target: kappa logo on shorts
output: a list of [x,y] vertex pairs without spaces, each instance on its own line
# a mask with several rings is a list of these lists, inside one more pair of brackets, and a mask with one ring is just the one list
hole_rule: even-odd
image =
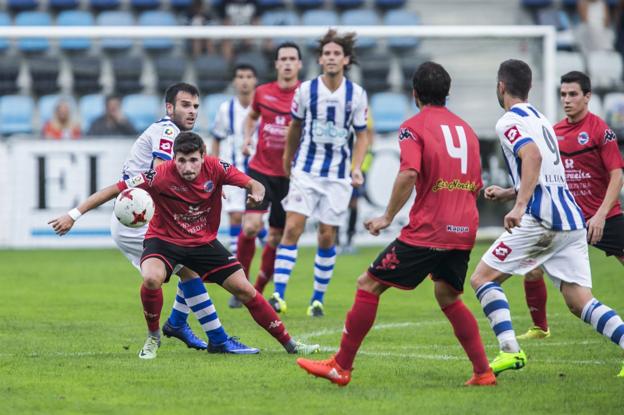
[[512,251],[512,249],[502,242],[500,242],[494,249],[492,252],[493,255],[499,259],[499,260],[504,261],[507,257]]
[[377,265],[375,269],[386,270],[395,270],[398,265],[400,264],[400,260],[398,258],[396,254],[396,247],[393,247],[391,251],[386,254],[379,265]]

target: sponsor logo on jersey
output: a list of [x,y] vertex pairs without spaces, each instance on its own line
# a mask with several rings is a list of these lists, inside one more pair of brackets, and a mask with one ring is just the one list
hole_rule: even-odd
[[209,193],[213,191],[215,186],[212,180],[208,180],[208,181],[204,183],[203,187],[205,192]]
[[264,98],[268,101],[278,101],[278,98],[275,97],[271,95],[265,95]]
[[501,261],[504,261],[507,257],[512,251],[513,250],[504,243],[505,242],[501,242],[493,249],[492,254],[496,257]]
[[321,139],[320,142],[326,142],[320,138],[324,138],[335,139],[333,138],[345,139],[348,135],[348,130],[341,127],[337,127],[335,123],[331,121],[325,122],[317,120],[314,120],[312,124],[312,132],[316,140],[317,139]]
[[147,180],[149,185],[151,186],[154,179],[157,174],[157,172],[153,169],[151,169],[149,170],[143,174]]
[[410,139],[414,140],[415,139],[410,129],[406,128],[401,128],[399,131],[399,136],[398,134],[399,141],[402,141],[406,139]]
[[564,162],[565,169],[573,169],[574,167],[574,160],[572,159],[565,159]]
[[589,141],[589,137],[588,133],[583,131],[584,132],[579,133],[577,140],[580,145],[584,145],[588,143]]
[[163,136],[168,137],[174,138],[175,132],[173,128],[171,127],[166,127],[163,132]]
[[470,181],[463,182],[458,179],[455,179],[451,181],[447,181],[441,178],[440,177],[432,188],[432,192],[436,192],[440,190],[446,190],[450,191],[459,190],[464,191],[475,192],[478,187],[477,183]]
[[130,188],[136,187],[144,183],[145,183],[145,178],[144,180],[143,175],[139,175],[134,177],[133,177],[125,181],[126,185]]
[[173,146],[173,142],[169,140],[162,138],[159,143],[159,149],[162,151],[169,153],[171,153]]
[[219,162],[226,173],[231,166],[231,164],[225,161],[221,160],[219,160]]
[[461,226],[451,225],[447,225],[447,232],[456,233],[468,233],[470,230],[471,229],[467,226]]
[[606,144],[611,141],[615,141],[617,139],[616,135],[613,130],[609,129],[606,129],[604,135],[604,140],[603,144]]
[[504,136],[507,138],[509,142],[513,144],[517,139],[521,137],[521,135],[519,131],[516,126],[513,126],[504,132]]
[[286,125],[286,117],[281,115],[279,115],[275,117],[275,121],[278,125],[282,126]]

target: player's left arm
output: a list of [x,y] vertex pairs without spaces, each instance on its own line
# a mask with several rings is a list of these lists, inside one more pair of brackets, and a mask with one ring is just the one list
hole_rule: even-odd
[[538,147],[534,142],[530,141],[523,145],[517,152],[518,155],[522,162],[521,171],[521,179],[520,186],[517,193],[515,205],[509,213],[504,217],[504,227],[510,234],[512,228],[520,226],[521,219],[524,214],[538,182],[541,168],[542,158]]
[[610,177],[608,186],[603,201],[593,217],[588,220],[587,224],[588,232],[587,236],[589,244],[594,244],[598,242],[602,239],[606,218],[609,212],[619,199],[619,194],[622,188],[624,181],[621,167],[610,171],[609,174]]
[[356,141],[353,152],[353,166],[351,174],[352,178],[352,186],[357,188],[361,186],[364,182],[364,177],[361,168],[365,157],[369,147],[368,130],[365,128],[356,132]]
[[225,173],[224,184],[226,184],[244,188],[248,191],[247,198],[247,202],[252,205],[258,205],[263,201],[265,193],[265,189],[263,185],[257,181],[251,178],[230,164],[221,160],[218,160]]

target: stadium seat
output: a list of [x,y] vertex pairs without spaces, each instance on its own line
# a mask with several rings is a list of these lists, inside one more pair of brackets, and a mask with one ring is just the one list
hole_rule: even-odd
[[32,10],[36,9],[39,5],[39,0],[9,0],[7,5],[9,9],[15,12],[23,11],[28,10]]
[[79,0],[49,0],[48,4],[51,9],[56,10],[64,10],[77,9],[80,5],[80,4]]
[[263,14],[260,19],[260,23],[264,26],[297,25],[299,24],[299,19],[296,13],[292,11],[288,10],[277,10],[273,11],[268,11]]
[[101,94],[89,94],[91,95],[86,95],[80,98],[79,103],[79,109],[82,131],[88,131],[94,120],[105,112],[105,96]]
[[143,57],[115,57],[112,61],[112,65],[115,82],[115,91],[120,94],[124,95],[138,92],[142,90],[141,77],[143,69]]
[[198,86],[201,92],[207,94],[218,92],[222,92],[228,85],[230,81],[230,69],[226,60],[220,55],[206,55],[196,58],[194,61],[194,67],[197,74],[197,80]]
[[587,59],[589,76],[591,77],[593,87],[599,90],[611,88],[622,83],[622,57],[617,52],[611,51],[596,51],[588,54]]
[[364,6],[364,0],[334,0],[334,7],[341,10],[357,8],[362,6],[363,4]]
[[562,10],[551,8],[544,9],[539,9],[536,13],[536,22],[538,25],[549,26],[554,26],[557,31],[557,48],[560,50],[572,50],[574,47],[576,42],[568,14]]
[[397,131],[402,122],[404,121],[409,110],[409,105],[407,97],[403,94],[390,92],[383,92],[372,95],[370,102],[370,107],[374,122],[374,131],[382,134]]
[[122,110],[137,131],[143,131],[151,124],[158,120],[159,114],[161,110],[159,99],[155,95],[139,94],[132,94],[124,97],[122,101]]
[[237,54],[234,61],[234,66],[241,64],[248,64],[254,67],[256,71],[259,83],[263,83],[267,81],[273,77],[273,67],[269,65],[269,61],[266,56],[261,52],[246,52]]
[[624,93],[608,93],[604,98],[603,108],[606,122],[616,133],[621,141],[624,136]]
[[20,69],[20,61],[18,57],[12,56],[5,56],[0,59],[0,96],[5,95],[14,94],[18,91],[17,80]]
[[119,7],[120,5],[120,0],[90,0],[90,8],[98,11],[115,9]]
[[[48,26],[52,25],[51,18],[49,14],[45,12],[27,11],[17,14],[15,20],[15,26]],[[35,53],[44,52],[49,49],[49,41],[45,38],[23,38],[18,41],[18,49],[26,53]]]
[[409,55],[400,58],[400,67],[403,78],[403,84],[405,90],[411,92],[413,88],[412,83],[412,78],[414,73],[420,64],[428,60],[428,57],[419,55]]
[[380,9],[382,10],[386,10],[400,8],[404,7],[406,2],[405,0],[375,0],[375,6]]
[[378,52],[368,56],[359,63],[362,74],[362,83],[364,87],[369,93],[385,91],[391,88],[388,79],[388,74],[390,65],[391,57],[388,53]]
[[578,0],[562,0],[561,3],[564,8],[572,9],[577,7]]
[[300,10],[305,10],[321,8],[324,6],[325,0],[294,0],[294,7]]
[[[127,26],[129,27],[134,25],[134,20],[132,16],[129,12],[121,11],[105,11],[98,15],[96,20],[97,26]],[[103,38],[101,41],[101,45],[104,50],[112,52],[120,52],[129,50],[132,46],[134,42],[130,39],[122,38]]]
[[[339,20],[338,16],[336,12],[332,10],[306,10],[302,15],[301,24],[305,26],[317,26],[334,27],[339,25]],[[312,49],[317,47],[317,42],[315,39],[311,39],[305,44],[308,48]]]
[[62,99],[69,103],[72,113],[75,113],[77,109],[75,100],[70,96],[65,96],[57,94],[53,94],[49,95],[45,95],[40,97],[37,103],[38,115],[39,121],[41,125],[51,119],[54,113],[55,108],[59,100]]
[[[172,13],[165,11],[146,11],[141,14],[138,21],[139,25],[144,26],[173,26],[177,25],[177,21]],[[162,52],[170,50],[174,47],[174,41],[170,38],[150,38],[143,40],[143,47],[146,51],[155,52]]]
[[[361,10],[349,10],[344,12],[341,17],[340,25],[353,26],[364,26],[379,25],[379,20],[377,15],[372,9],[363,9]],[[369,37],[362,37],[358,36],[356,39],[356,49],[359,51],[366,51],[374,48],[376,44],[375,38]]]
[[553,4],[553,0],[522,0],[522,5],[527,8],[540,8],[549,7]]
[[215,94],[212,94],[205,97],[200,108],[202,108],[202,125],[206,127],[205,129],[212,130],[214,121],[219,108],[222,103],[230,99],[231,97],[230,95],[219,93]]
[[[10,16],[6,13],[2,12],[0,12],[0,26],[10,26],[11,24],[11,20]],[[6,52],[9,48],[10,44],[8,39],[6,38],[0,38],[0,53],[2,53]]]
[[78,57],[70,57],[70,66],[72,71],[73,81],[73,90],[75,94],[80,95],[92,94],[101,90],[100,81],[102,61],[97,57],[81,56]]
[[156,58],[154,63],[157,77],[157,90],[162,93],[171,85],[182,80],[186,69],[185,65],[180,65],[181,58],[173,56],[161,56]]
[[138,10],[144,10],[157,9],[161,7],[161,0],[131,0],[130,3],[131,7]]
[[[387,12],[382,23],[387,26],[411,26],[420,25],[420,17],[414,13],[406,10],[392,10]],[[388,38],[388,46],[395,51],[404,53],[412,51],[419,43],[419,39],[414,37],[402,37],[398,38]]]
[[33,57],[28,60],[28,65],[32,81],[32,85],[31,86],[33,93],[39,96],[51,94],[56,92],[60,89],[58,81],[61,63],[59,57],[55,56],[43,56],[39,57]]
[[588,109],[593,113],[604,119],[605,115],[602,98],[596,94],[597,95],[592,95],[588,105]]
[[32,118],[34,110],[34,104],[32,98],[28,96],[16,95],[8,95],[0,97],[0,135],[8,135],[22,133],[30,133],[33,131],[32,126]]
[[[92,14],[86,11],[76,10],[69,10],[59,13],[57,19],[57,26],[94,26],[94,19]],[[61,39],[59,44],[61,49],[70,52],[75,52],[88,51],[91,47],[91,40],[88,38],[68,38],[64,39]]]
[[180,11],[184,11],[188,9],[192,4],[194,0],[170,0],[170,5],[172,9]]
[[560,77],[565,74],[571,71],[580,71],[585,72],[585,64],[581,53],[577,52],[570,52],[558,51],[556,55],[556,71],[555,75],[557,78],[557,89],[559,88],[558,83]]
[[258,0],[257,2],[258,6],[261,11],[279,8],[285,7],[285,2],[282,0]]

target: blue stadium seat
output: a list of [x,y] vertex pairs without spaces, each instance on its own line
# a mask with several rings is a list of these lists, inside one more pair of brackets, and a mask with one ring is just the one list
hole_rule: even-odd
[[[123,11],[104,11],[97,17],[96,22],[98,26],[134,26],[134,19],[130,13]],[[101,47],[108,51],[127,51],[132,47],[133,43],[132,39],[120,38],[105,38],[101,40]]]
[[548,7],[552,5],[553,1],[551,0],[522,0],[522,4],[524,7],[531,8],[537,8]]
[[621,141],[624,136],[624,93],[607,93],[604,98],[603,108],[605,115],[605,120],[610,127],[615,131]]
[[79,0],[49,0],[49,7],[55,10],[65,10],[76,9],[78,8],[80,4]]
[[575,8],[577,5],[578,0],[562,0],[561,3],[563,7],[568,8]]
[[[94,26],[94,18],[90,12],[78,10],[69,10],[59,13],[57,19],[57,26]],[[88,51],[91,47],[91,40],[88,38],[67,38],[60,40],[60,48],[67,51]]]
[[[138,21],[140,26],[173,26],[177,25],[177,21],[172,13],[165,11],[146,11],[141,14]],[[174,41],[170,38],[151,38],[143,40],[143,46],[145,50],[152,51],[164,51],[171,50],[174,46]]]
[[398,8],[402,8],[405,5],[406,1],[404,0],[375,0],[375,6],[379,8],[379,9],[386,10]]
[[[412,26],[419,25],[421,22],[419,16],[407,10],[391,10],[385,14],[383,24],[389,26]],[[414,37],[401,37],[399,38],[390,38],[388,41],[388,46],[393,49],[399,51],[405,51],[417,47],[419,43],[419,39]]]
[[361,7],[364,3],[364,0],[334,0],[334,4],[335,8],[345,10],[343,9],[348,9]]
[[304,10],[320,8],[322,8],[325,2],[325,0],[294,0],[294,5],[297,9]]
[[[341,17],[341,25],[356,26],[364,26],[379,25],[379,20],[377,15],[372,9],[363,9],[361,10],[349,10],[344,12]],[[356,39],[356,48],[360,50],[368,50],[373,48],[376,43],[375,39],[371,37],[358,37]]]
[[374,130],[378,133],[387,133],[397,131],[402,122],[404,121],[409,110],[409,105],[407,97],[403,94],[390,92],[381,92],[373,95],[371,99],[371,110],[374,122]]
[[90,0],[90,8],[96,10],[109,10],[113,9],[118,8],[120,4],[120,0]]
[[183,10],[187,9],[192,5],[193,1],[194,0],[170,0],[170,6],[174,9],[179,10]]
[[[15,26],[49,26],[52,24],[50,15],[45,12],[40,12],[26,11],[18,14],[15,19]],[[18,49],[27,53],[32,53],[43,52],[49,49],[49,41],[45,38],[23,38],[18,41]]]
[[212,130],[215,118],[218,111],[220,105],[231,98],[231,95],[224,94],[220,93],[210,94],[204,98],[201,106],[202,112],[200,115],[202,119],[202,125],[209,130]]
[[65,96],[57,94],[52,94],[50,95],[45,95],[39,98],[37,105],[40,123],[43,124],[52,118],[56,106],[59,100],[62,99],[69,103],[72,113],[75,113],[76,109],[76,103],[74,99],[69,96]]
[[299,25],[299,19],[296,13],[292,11],[286,10],[280,10],[276,11],[270,11],[266,12],[261,16],[260,21],[263,26],[295,25]]
[[16,95],[8,95],[0,97],[0,135],[9,135],[19,133],[30,133],[33,131],[32,126],[32,118],[34,110],[34,104],[32,98],[28,96]]
[[[319,26],[334,27],[338,25],[339,21],[338,16],[336,12],[332,10],[308,10],[303,13],[302,18],[301,24],[307,26]],[[317,47],[317,41],[314,39],[310,39],[307,43],[307,47],[312,49]]]
[[131,0],[130,4],[133,8],[141,10],[156,9],[160,7],[161,7],[161,1],[159,0]]
[[8,0],[8,8],[13,11],[17,12],[19,11],[32,10],[37,8],[39,4],[39,0]]
[[137,131],[143,131],[151,124],[158,120],[161,108],[159,100],[156,96],[144,94],[132,94],[124,97],[122,103],[122,110]]
[[102,94],[90,94],[82,97],[79,101],[79,111],[82,131],[88,131],[93,121],[105,112],[105,96]]
[[[6,13],[2,12],[0,12],[0,26],[10,26],[11,24],[11,20],[10,16]],[[8,50],[10,43],[9,45],[9,40],[6,38],[0,38],[0,53],[2,53]]]
[[285,7],[285,4],[283,0],[258,0],[257,3],[260,10],[274,9],[277,8]]

